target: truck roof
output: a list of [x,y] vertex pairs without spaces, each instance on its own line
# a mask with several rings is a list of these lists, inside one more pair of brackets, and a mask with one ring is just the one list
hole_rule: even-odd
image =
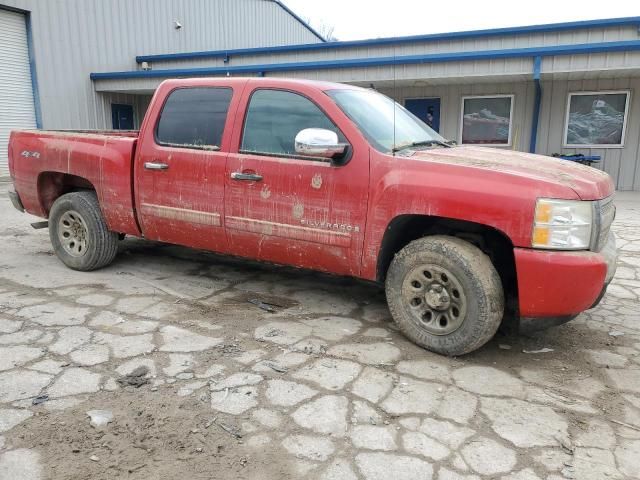
[[271,77],[200,77],[198,78],[190,78],[170,79],[162,82],[161,86],[167,85],[171,87],[178,86],[218,86],[223,85],[227,86],[234,85],[242,85],[250,81],[255,83],[262,82],[272,87],[276,87],[289,88],[302,85],[324,91],[328,90],[343,89],[361,89],[361,87],[339,83],[301,79],[295,79]]

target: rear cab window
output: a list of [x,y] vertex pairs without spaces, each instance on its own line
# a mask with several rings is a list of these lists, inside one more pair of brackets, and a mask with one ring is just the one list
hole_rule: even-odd
[[208,150],[219,150],[230,104],[233,94],[233,89],[226,87],[188,87],[175,89],[170,93],[165,102],[156,127],[155,138],[157,144],[166,146]]
[[241,144],[240,153],[274,156],[294,157],[313,161],[315,157],[301,156],[295,152],[295,137],[302,130],[308,128],[320,128],[335,131],[341,143],[347,143],[346,139],[339,129],[315,103],[302,95],[290,91],[267,89],[257,89],[251,95],[246,114]]

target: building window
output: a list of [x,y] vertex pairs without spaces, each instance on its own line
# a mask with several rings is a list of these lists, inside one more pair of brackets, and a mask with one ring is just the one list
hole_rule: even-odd
[[490,96],[471,96],[462,98],[461,131],[461,144],[500,145],[510,146],[511,142],[513,103],[514,95],[494,95]]
[[227,113],[233,92],[230,88],[180,88],[172,91],[165,103],[157,125],[156,136],[157,143],[167,146],[202,149],[215,149],[219,148],[225,124]]
[[629,91],[602,91],[600,92],[588,92],[570,93],[568,98],[564,142],[564,147],[622,147],[624,143],[624,137],[629,97]]

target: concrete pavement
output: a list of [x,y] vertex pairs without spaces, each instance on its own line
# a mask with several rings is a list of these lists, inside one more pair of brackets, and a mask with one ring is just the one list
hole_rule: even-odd
[[[616,277],[601,305],[564,326],[527,336],[499,335],[479,352],[460,358],[446,358],[426,352],[407,341],[392,325],[381,290],[356,281],[253,263],[136,239],[124,240],[116,263],[101,271],[82,274],[65,268],[52,253],[47,230],[31,230],[29,217],[13,210],[0,186],[0,479],[133,478],[205,478],[424,479],[585,480],[640,478],[640,195],[620,194],[615,225],[621,256]],[[276,305],[272,313],[258,307],[255,300]]]

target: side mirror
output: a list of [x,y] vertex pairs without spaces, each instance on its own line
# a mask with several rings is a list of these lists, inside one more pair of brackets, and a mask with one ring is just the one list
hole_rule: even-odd
[[295,150],[297,154],[308,156],[327,158],[332,158],[337,155],[344,154],[348,144],[339,143],[337,134],[330,130],[315,128],[308,128],[300,131],[295,138]]

